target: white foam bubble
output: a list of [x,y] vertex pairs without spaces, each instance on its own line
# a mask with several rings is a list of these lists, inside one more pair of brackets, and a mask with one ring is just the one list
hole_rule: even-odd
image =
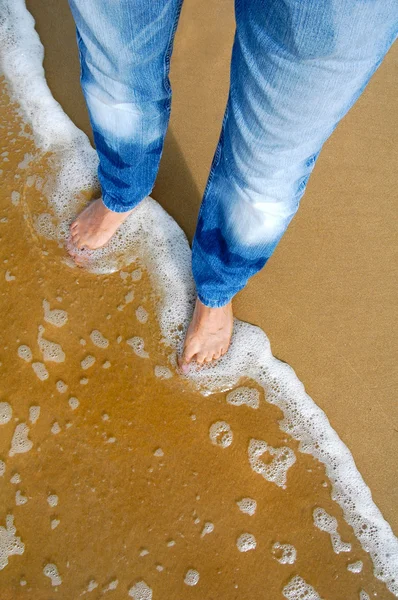
[[[319,409],[308,395],[291,367],[272,356],[268,338],[259,328],[235,320],[232,344],[228,353],[215,365],[197,370],[191,369],[189,377],[204,393],[231,389],[244,374],[251,377],[264,388],[266,400],[280,408],[285,415],[280,427],[300,442],[300,450],[311,454],[324,465],[332,486],[332,498],[339,503],[363,548],[372,557],[375,576],[385,582],[391,592],[398,595],[398,540],[374,503],[369,489],[361,476],[349,451],[331,427],[323,411]],[[36,145],[46,152],[51,151],[52,170],[47,173],[46,193],[54,218],[54,224],[48,235],[62,241],[68,234],[68,223],[77,211],[81,190],[91,189],[97,184],[96,173],[98,158],[87,137],[75,127],[53,98],[46,83],[42,66],[43,49],[34,27],[34,22],[22,0],[2,0],[3,9],[0,27],[1,67],[8,81],[8,92],[18,104],[32,130]],[[152,198],[145,198],[134,211],[134,219],[128,219],[106,247],[94,252],[90,270],[99,273],[109,273],[142,257],[154,290],[159,298],[157,306],[160,329],[165,343],[174,350],[181,351],[186,326],[191,316],[195,297],[195,287],[191,272],[191,252],[184,234],[172,218]],[[25,156],[20,168],[26,167],[33,156]]]
[[21,345],[20,347],[19,345],[17,352],[19,357],[27,362],[31,362],[33,357],[32,352],[29,346],[25,345]]
[[168,379],[172,377],[173,375],[171,371],[168,367],[158,365],[154,367],[154,373],[157,378],[164,379]]
[[[248,454],[251,467],[255,472],[263,476],[266,480],[274,483],[280,487],[286,488],[287,471],[296,461],[296,457],[292,449],[288,447],[282,447],[274,448],[268,445],[265,441],[261,440],[251,439],[249,443]],[[273,458],[271,462],[265,463],[260,457],[267,451]]]
[[189,569],[186,573],[184,579],[184,583],[189,586],[195,586],[199,582],[200,576],[198,571],[194,569]]
[[145,548],[143,548],[139,553],[140,556],[143,557],[149,554],[149,550]]
[[135,336],[125,341],[127,344],[132,347],[133,350],[136,355],[142,358],[149,358],[149,356],[148,352],[146,352],[144,348],[145,344],[144,339],[138,336]]
[[114,590],[117,588],[119,582],[118,579],[113,579],[115,580],[110,581],[108,585],[103,588],[103,593]]
[[4,461],[2,460],[0,460],[0,477],[4,476],[4,474],[6,469],[6,465]]
[[17,506],[23,505],[27,503],[28,502],[28,498],[22,494],[20,490],[17,490],[16,493],[15,498],[15,502]]
[[51,494],[47,496],[47,501],[50,507],[54,507],[58,505],[58,496],[55,494]]
[[133,600],[152,600],[153,593],[151,588],[142,580],[131,587],[128,592],[129,596],[133,598]]
[[39,362],[33,362],[32,365],[33,370],[37,376],[41,381],[44,381],[49,378],[49,374],[46,367],[43,363]]
[[135,313],[137,319],[140,323],[144,324],[148,321],[148,317],[149,317],[148,313],[144,307],[140,306],[136,309]]
[[90,334],[90,338],[94,345],[100,348],[107,348],[109,345],[109,340],[105,338],[99,330],[93,330]]
[[370,600],[370,596],[363,590],[361,590],[359,594],[359,600]]
[[12,191],[11,196],[11,201],[14,206],[16,206],[19,204],[20,198],[20,193],[17,191]]
[[214,530],[214,524],[211,522],[205,522],[201,533],[201,537],[203,538],[204,536],[209,534],[213,532]]
[[177,543],[173,540],[169,540],[167,543],[167,547],[172,547]]
[[58,422],[55,421],[52,426],[51,429],[51,433],[56,434],[60,433],[61,429],[61,428]]
[[11,513],[6,516],[6,526],[0,526],[0,570],[4,569],[7,566],[9,557],[13,555],[22,555],[25,549],[25,545],[20,538],[16,536],[16,528],[14,525],[14,517]]
[[110,360],[109,362],[108,360],[104,362],[102,366],[105,369],[107,369],[111,367],[111,365]]
[[210,426],[209,432],[209,436],[213,444],[225,448],[231,445],[233,440],[233,434],[229,425],[229,424],[224,421],[217,421]]
[[164,456],[164,452],[161,448],[157,448],[154,452],[154,456],[159,457],[160,457]]
[[80,403],[78,399],[75,397],[70,397],[68,401],[70,408],[73,410],[77,409]]
[[255,537],[252,534],[248,533],[242,533],[238,538],[236,543],[237,547],[240,552],[246,552],[255,549],[257,544]]
[[140,280],[142,277],[142,272],[140,268],[138,268],[131,272],[131,277],[132,281],[136,282]]
[[348,564],[347,566],[347,570],[353,573],[359,573],[362,571],[363,567],[363,562],[359,560],[353,563]]
[[61,585],[62,583],[62,579],[60,575],[59,574],[57,567],[54,563],[47,563],[43,569],[43,574],[51,580],[51,585],[55,587]]
[[68,387],[68,385],[64,382],[61,380],[60,380],[56,382],[56,388],[59,393],[64,393],[67,391]]
[[296,560],[297,556],[297,552],[294,546],[290,544],[282,544],[277,542],[272,545],[272,552],[276,560],[281,564],[294,564]]
[[316,590],[302,578],[297,575],[293,577],[283,589],[282,592],[284,596],[288,600],[322,600]]
[[260,394],[258,390],[254,388],[244,387],[240,387],[227,394],[226,400],[230,404],[237,406],[246,405],[254,409],[258,409],[259,405]]
[[11,271],[7,270],[5,273],[5,280],[8,282],[14,281],[17,278],[13,275],[12,275]]
[[314,525],[319,529],[330,534],[331,541],[333,549],[336,554],[343,552],[347,552],[351,551],[351,544],[342,541],[340,535],[337,530],[338,524],[336,518],[326,512],[323,508],[318,507],[313,510],[313,517]]
[[45,362],[53,362],[60,363],[65,361],[65,354],[62,349],[61,345],[43,338],[44,328],[43,326],[39,326],[38,343],[39,347],[41,351]]
[[20,423],[16,426],[11,442],[11,448],[9,452],[9,456],[14,456],[15,454],[24,453],[28,452],[33,446],[33,442],[28,438],[29,432],[29,428],[26,423]]
[[60,520],[55,518],[51,520],[51,529],[53,530],[60,524]]
[[5,424],[9,422],[11,420],[12,416],[12,409],[11,405],[7,402],[0,402],[0,424]]
[[21,477],[19,473],[16,473],[11,477],[10,482],[13,484],[17,484],[21,482]]
[[91,592],[95,589],[98,588],[98,583],[94,580],[90,580],[85,591],[90,593]]
[[91,355],[88,355],[80,362],[82,369],[86,370],[90,368],[95,362],[96,361],[95,357]]
[[40,406],[36,405],[29,407],[29,419],[32,424],[35,424],[37,421],[40,415]]
[[251,498],[247,497],[245,497],[238,501],[237,500],[237,505],[242,513],[249,514],[247,515],[253,516],[255,513],[257,508],[257,504],[255,500]]
[[59,309],[55,309],[51,310],[50,305],[48,301],[44,299],[42,304],[44,311],[44,320],[49,323],[59,328],[65,325],[68,319],[68,315],[66,311]]

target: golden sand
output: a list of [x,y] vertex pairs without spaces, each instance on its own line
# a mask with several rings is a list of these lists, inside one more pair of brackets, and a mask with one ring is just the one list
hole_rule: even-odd
[[[282,590],[296,574],[313,587],[321,598],[337,600],[358,599],[361,590],[378,599],[394,598],[373,575],[373,566],[330,494],[331,487],[322,464],[298,450],[298,443],[279,428],[282,411],[264,401],[261,388],[259,408],[232,405],[226,401],[227,392],[205,397],[177,375],[161,342],[155,315],[156,300],[143,267],[136,263],[113,275],[99,276],[65,264],[65,249],[38,236],[32,224],[46,202],[39,185],[48,165],[47,157],[40,155],[2,87],[1,104],[1,132],[0,167],[3,171],[0,196],[1,276],[1,400],[12,407],[12,418],[0,426],[0,458],[6,465],[0,481],[0,526],[6,527],[6,515],[13,515],[20,552],[10,556],[0,575],[1,600],[101,598],[104,593],[117,600],[136,595],[141,580],[153,591],[153,599],[250,600],[284,598]],[[297,460],[288,470],[285,489],[252,470],[247,450],[252,439],[265,441],[271,449],[290,448]],[[334,552],[329,534],[314,527],[313,510],[319,507],[337,519],[341,541],[351,545],[351,552]],[[9,454],[15,429],[26,422],[33,447],[22,453]],[[232,443],[223,447],[211,442],[210,429],[218,420],[227,423],[233,435]],[[282,553],[273,546],[278,543],[293,545],[297,555],[294,564],[277,562]],[[243,553],[238,550],[237,541],[245,532],[255,537],[256,547]],[[243,497],[256,500],[254,515],[242,513],[237,504]],[[142,338],[148,357],[136,355],[131,338]],[[199,581],[192,587],[186,575],[191,568],[199,573]],[[346,566],[361,560],[364,564],[360,574],[349,571]],[[274,457],[267,451],[260,459],[269,463]],[[48,378],[42,381],[36,374],[48,371]],[[25,167],[27,152],[35,158]],[[240,385],[257,388],[249,379]],[[52,578],[50,565],[56,565],[56,576]]]

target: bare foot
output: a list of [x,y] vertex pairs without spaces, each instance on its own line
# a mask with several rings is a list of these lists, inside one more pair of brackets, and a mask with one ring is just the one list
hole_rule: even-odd
[[78,249],[87,248],[91,250],[97,249],[105,245],[110,239],[119,227],[131,213],[133,209],[126,212],[119,213],[112,211],[105,206],[101,198],[92,202],[79,214],[70,227],[71,239],[73,246]]
[[199,364],[208,363],[219,358],[227,352],[231,339],[233,327],[233,316],[231,303],[219,308],[211,308],[206,306],[197,298],[193,316],[186,335],[183,354],[179,361],[179,366],[183,372],[187,372],[189,363],[194,360]]

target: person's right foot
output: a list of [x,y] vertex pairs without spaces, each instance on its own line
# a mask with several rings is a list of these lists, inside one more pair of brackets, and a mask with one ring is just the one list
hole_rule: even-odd
[[86,248],[94,250],[104,246],[110,239],[119,227],[131,213],[133,209],[126,212],[119,213],[112,211],[105,206],[101,198],[92,202],[79,214],[70,227],[71,241],[73,245],[69,251],[73,255],[73,247],[80,250]]

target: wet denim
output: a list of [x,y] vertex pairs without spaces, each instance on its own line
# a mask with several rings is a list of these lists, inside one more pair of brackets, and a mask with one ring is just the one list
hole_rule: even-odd
[[[359,96],[396,37],[398,28],[398,1],[393,0],[235,0],[236,27],[230,71],[230,89],[219,141],[214,156],[200,211],[192,252],[192,268],[200,301],[214,308],[226,304],[269,259],[296,212],[322,145]],[[100,161],[98,173],[106,206],[118,213],[132,208],[151,192],[157,174],[171,107],[171,89],[168,75],[174,36],[183,0],[69,0],[76,25],[81,67],[81,80]]]

